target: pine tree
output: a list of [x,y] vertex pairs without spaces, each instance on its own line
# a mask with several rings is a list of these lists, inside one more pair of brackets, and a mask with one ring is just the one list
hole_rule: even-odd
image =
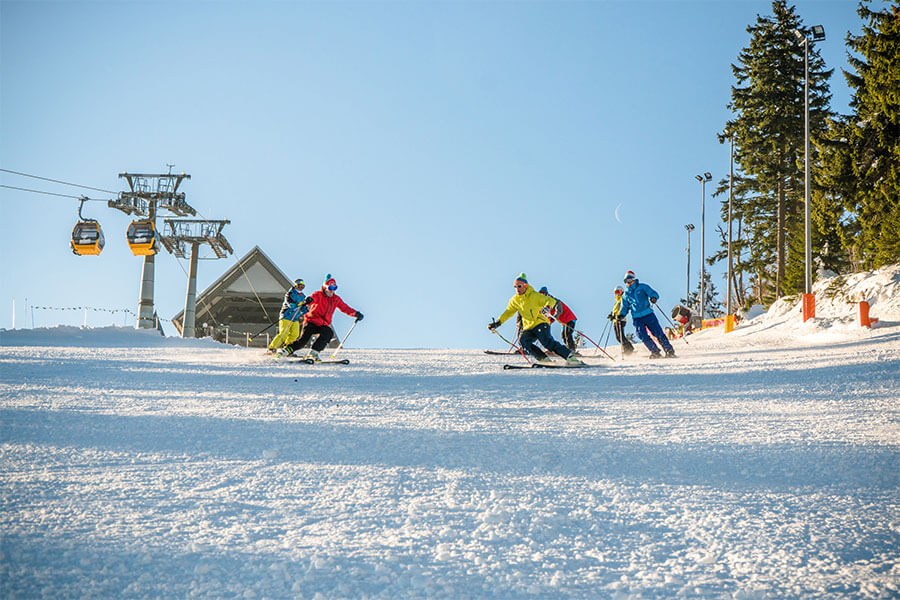
[[820,162],[813,174],[814,180],[811,215],[814,228],[814,246],[820,250],[819,255],[821,266],[837,273],[861,266],[854,258],[856,242],[859,232],[858,221],[855,217],[852,199],[856,198],[859,189],[858,180],[853,171],[851,148],[849,140],[852,135],[849,130],[853,126],[847,117],[837,117],[829,120],[825,134],[815,141]]
[[[758,16],[756,23],[747,28],[750,38],[749,46],[740,52],[737,64],[731,67],[736,80],[729,107],[737,116],[726,124],[725,131],[736,136],[735,162],[744,176],[747,187],[742,194],[742,213],[751,259],[742,266],[756,279],[760,295],[775,298],[802,289],[804,281],[803,159],[804,155],[804,72],[803,49],[797,42],[795,30],[805,31],[793,7],[787,7],[785,0],[775,0],[772,5],[773,16]],[[823,130],[830,114],[828,106],[830,98],[828,80],[832,72],[826,69],[818,51],[811,45],[809,51],[810,135]]]
[[856,213],[859,231],[858,242],[858,257],[864,267],[872,268],[900,261],[900,7],[896,3],[882,10],[872,10],[863,2],[856,11],[865,22],[860,36],[847,35],[847,45],[861,56],[849,55],[849,60],[856,73],[843,72],[849,84],[856,91],[850,105],[856,112],[845,131],[848,137],[849,162],[858,181],[858,186],[848,208]]
[[[704,318],[718,318],[724,315],[722,304],[718,297],[718,292],[715,286],[712,282],[709,270],[705,270],[703,278],[705,282],[705,293]],[[691,310],[694,315],[699,316],[701,312],[699,299],[700,297],[700,285],[698,281],[696,291],[691,292],[690,297],[686,300],[681,298],[681,303]]]

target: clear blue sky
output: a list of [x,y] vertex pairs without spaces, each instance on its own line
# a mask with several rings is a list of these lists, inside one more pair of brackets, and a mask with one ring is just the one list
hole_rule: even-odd
[[[628,268],[657,289],[667,310],[685,294],[686,222],[698,224],[692,238],[692,289],[699,273],[700,188],[693,175],[709,170],[717,180],[728,173],[728,148],[715,140],[729,116],[731,69],[757,14],[771,14],[771,2],[58,2],[3,2],[0,8],[0,167],[110,190],[124,190],[118,172],[166,172],[166,162],[193,176],[183,187],[189,202],[205,217],[231,219],[225,232],[239,257],[258,244],[287,274],[316,284],[331,271],[345,300],[366,314],[350,345],[370,347],[497,347],[484,326],[504,309],[518,271],[570,304],[587,334],[598,337],[612,302],[611,291]],[[102,222],[108,241],[101,257],[75,257],[67,246],[78,202],[0,188],[0,327],[11,327],[13,298],[17,299],[18,327],[27,325],[23,304],[137,309],[141,260],[131,255],[123,238],[129,217],[95,202],[84,211]],[[839,69],[846,66],[845,35],[861,28],[852,1],[807,1],[795,3],[805,25],[824,24],[828,38],[820,47],[833,75],[833,108],[846,113],[850,95]],[[184,305],[187,263],[163,252],[157,260],[156,302],[160,316],[171,319]],[[85,191],[0,173],[1,183],[77,195]],[[202,290],[234,263],[228,260],[201,262],[197,288]],[[707,198],[707,253],[717,245],[718,201]],[[36,314],[36,321],[81,323],[81,314]],[[342,334],[352,321],[338,314],[335,325]],[[721,264],[712,269],[716,284],[724,290]],[[110,316],[90,316],[88,322],[111,323]]]

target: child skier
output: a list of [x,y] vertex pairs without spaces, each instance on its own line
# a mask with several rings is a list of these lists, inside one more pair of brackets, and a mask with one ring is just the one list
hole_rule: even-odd
[[279,331],[268,347],[268,352],[273,353],[300,337],[300,318],[307,313],[308,307],[305,302],[307,298],[303,292],[305,283],[303,279],[299,278],[293,281],[293,286],[286,291],[279,317]]
[[556,303],[550,319],[551,324],[554,318],[559,322],[562,327],[562,336],[563,342],[568,349],[574,353],[577,353],[577,346],[574,337],[576,322],[577,318],[573,311],[561,300],[549,294],[547,287],[541,287],[539,293],[554,299]]

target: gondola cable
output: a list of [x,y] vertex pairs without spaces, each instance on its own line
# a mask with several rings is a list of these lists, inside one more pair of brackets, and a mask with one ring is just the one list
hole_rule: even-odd
[[0,184],[0,187],[16,190],[48,195],[62,197],[70,198],[78,200],[86,199],[88,201],[108,202],[108,200],[104,199],[89,198],[84,196],[78,196],[74,195],[57,193],[45,191]]
[[86,189],[117,195],[119,193],[114,191],[88,186],[73,183],[55,179],[29,174],[0,168],[0,172],[4,172],[12,174],[61,184]]

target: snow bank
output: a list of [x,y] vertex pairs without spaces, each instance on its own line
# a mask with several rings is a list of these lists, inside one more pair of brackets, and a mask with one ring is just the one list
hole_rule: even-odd
[[[875,328],[900,324],[900,263],[872,271],[848,275],[837,275],[833,273],[821,273],[812,290],[816,298],[816,317],[803,322],[800,296],[785,297],[777,301],[765,312],[740,324],[730,336],[737,338],[751,336],[758,342],[765,342],[776,345],[787,339],[799,339],[811,344],[827,344],[843,340],[866,339],[878,334],[871,329],[861,327],[858,322],[858,302],[865,300],[870,304],[870,316],[880,319]],[[700,332],[698,336],[722,336],[722,328]]]

